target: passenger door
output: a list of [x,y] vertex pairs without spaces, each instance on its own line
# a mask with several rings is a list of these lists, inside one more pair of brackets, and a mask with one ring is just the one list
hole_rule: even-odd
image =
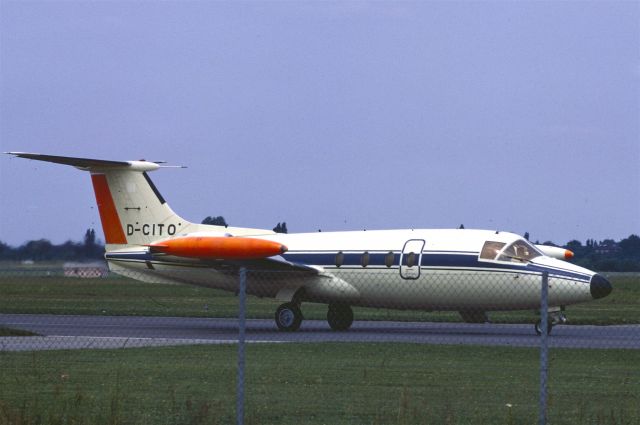
[[400,276],[405,279],[417,279],[420,275],[420,268],[422,253],[425,243],[425,241],[421,239],[411,239],[406,242],[401,253],[400,264]]

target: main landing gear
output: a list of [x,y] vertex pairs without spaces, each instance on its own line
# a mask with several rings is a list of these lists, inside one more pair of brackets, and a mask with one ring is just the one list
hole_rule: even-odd
[[339,304],[329,304],[327,315],[327,320],[332,330],[337,331],[344,331],[348,329],[352,325],[354,317],[353,311],[349,305]]
[[[297,331],[300,327],[303,318],[299,303],[289,302],[279,306],[275,314],[275,321],[279,330],[287,332]],[[328,304],[327,321],[332,330],[337,331],[343,331],[349,329],[352,324],[354,319],[353,310],[349,305],[343,304]]]
[[[560,310],[556,310],[552,311],[549,311],[547,323],[547,334],[551,334],[552,329],[555,325],[562,324],[566,323],[567,319],[563,312]],[[538,320],[534,326],[535,331],[537,335],[542,335],[542,329],[541,320]]]
[[299,304],[291,302],[280,305],[276,311],[275,316],[275,320],[278,330],[290,332],[298,330],[301,324],[303,317]]

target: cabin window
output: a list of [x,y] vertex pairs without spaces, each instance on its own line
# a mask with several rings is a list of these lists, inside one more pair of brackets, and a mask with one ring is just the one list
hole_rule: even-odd
[[341,251],[339,251],[336,255],[335,259],[335,263],[336,267],[341,267],[344,263],[344,253]]
[[361,259],[361,263],[362,267],[366,267],[369,265],[370,257],[369,253],[365,251],[362,255]]
[[406,265],[407,267],[411,267],[415,266],[416,260],[416,254],[412,252],[408,252],[410,253],[406,254]]
[[506,244],[501,242],[491,241],[486,241],[481,251],[480,259],[489,260],[495,260],[500,252],[500,251]]
[[390,252],[387,253],[385,257],[385,266],[388,268],[392,267],[394,262],[395,257],[394,253],[390,251]]

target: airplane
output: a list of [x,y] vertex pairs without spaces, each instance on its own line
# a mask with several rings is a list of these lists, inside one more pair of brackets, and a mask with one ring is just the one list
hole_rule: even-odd
[[[150,161],[117,161],[59,156],[20,152],[5,152],[17,157],[72,166],[90,173],[105,239],[105,257],[111,271],[143,281],[165,283],[184,283],[238,292],[238,271],[243,267],[249,271],[269,271],[269,279],[248,279],[246,294],[273,298],[282,302],[275,312],[275,324],[280,331],[298,331],[303,320],[301,304],[307,302],[328,304],[327,321],[331,329],[341,332],[350,329],[354,319],[352,306],[429,311],[457,311],[466,323],[488,323],[488,311],[539,310],[541,301],[541,275],[548,271],[548,332],[556,325],[566,322],[565,306],[605,297],[613,291],[610,282],[601,275],[566,261],[573,256],[572,252],[561,248],[533,244],[516,234],[502,231],[465,229],[419,229],[322,232],[291,234],[276,233],[271,230],[198,224],[187,221],[174,212],[149,177],[148,173],[168,166]],[[534,325],[536,333],[541,334],[541,320]]]

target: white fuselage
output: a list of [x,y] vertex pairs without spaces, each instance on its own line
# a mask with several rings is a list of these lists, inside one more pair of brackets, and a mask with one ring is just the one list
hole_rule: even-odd
[[[540,305],[541,274],[546,270],[549,274],[549,306],[562,306],[591,300],[590,283],[593,272],[567,262],[540,255],[526,262],[512,258],[493,259],[481,258],[482,247],[489,241],[502,244],[505,248],[523,238],[512,233],[461,229],[418,229],[402,230],[327,232],[254,236],[284,244],[289,250],[281,256],[245,265],[249,270],[249,294],[288,300],[303,287],[306,301],[401,309],[440,310],[501,310],[534,309]],[[147,280],[184,282],[233,291],[237,291],[237,276],[228,264],[173,257],[152,256],[143,248],[106,253],[114,272],[144,274]],[[284,270],[277,265],[287,265]]]

